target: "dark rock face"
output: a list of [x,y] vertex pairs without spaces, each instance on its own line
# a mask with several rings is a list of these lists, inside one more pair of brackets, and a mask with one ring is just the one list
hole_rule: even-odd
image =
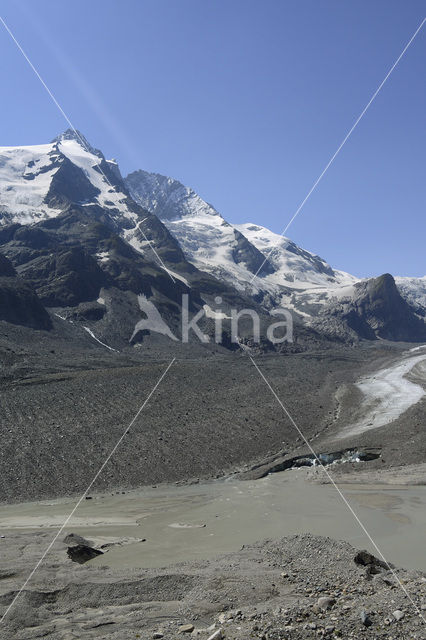
[[344,299],[325,308],[313,322],[313,326],[322,333],[339,336],[343,340],[363,338],[368,340],[383,339],[394,341],[419,342],[426,340],[426,324],[402,297],[397,288],[393,277],[389,273],[358,283],[354,287],[354,295],[349,299]]
[[6,257],[1,254],[0,255],[0,277],[16,277],[16,272],[12,264]]
[[44,304],[48,306],[73,306],[83,301],[93,300],[97,295],[100,289],[106,282],[105,275],[93,257],[80,247],[72,247],[64,250],[58,249],[55,254],[42,255],[34,260],[21,271],[22,275],[33,284]]
[[357,285],[358,296],[354,303],[354,309],[358,316],[377,337],[384,339],[399,341],[422,341],[426,339],[426,324],[416,316],[408,304],[402,297],[397,288],[393,277],[389,273]]
[[92,321],[94,322],[100,320],[105,316],[106,310],[105,306],[100,304],[96,302],[91,301],[91,302],[82,303],[76,307],[72,313],[68,315],[68,319],[79,321]]
[[77,202],[92,201],[100,192],[88,179],[80,168],[76,166],[67,158],[63,158],[60,167],[53,177],[51,183],[50,188],[45,198],[45,202],[53,208],[61,208],[68,205],[71,202]]
[[43,329],[47,330],[51,328],[51,320],[49,315],[32,287],[18,276],[10,261],[2,255],[0,255],[0,319],[13,324],[24,325],[36,329]]
[[[20,276],[31,284],[45,305],[50,306],[75,306],[81,303],[96,300],[101,288],[114,286],[124,290],[151,295],[150,282],[156,284],[157,289],[173,289],[173,297],[177,296],[183,287],[178,282],[176,288],[167,273],[138,253],[120,237],[116,233],[102,218],[101,210],[83,211],[78,207],[69,207],[64,213],[51,220],[46,220],[30,227],[14,226],[10,233],[0,236],[0,247],[17,266]],[[98,259],[98,253],[105,257]],[[2,237],[7,241],[2,243]]]
[[235,246],[232,253],[233,254],[233,258],[237,264],[244,263],[251,272],[255,274],[259,271],[259,275],[262,276],[274,273],[274,269],[270,263],[260,251],[241,234],[238,230],[234,230],[235,238]]
[[34,329],[51,329],[51,324],[50,317],[37,296],[31,287],[18,278],[0,278],[0,320],[16,324],[27,326]]
[[81,564],[83,564],[96,557],[103,554],[103,552],[90,546],[78,544],[79,545],[72,546],[68,548],[67,553],[68,557],[74,562]]
[[[11,278],[3,292],[1,318],[14,323],[19,316],[21,323],[36,328],[50,326],[49,316],[42,306],[66,308],[65,317],[72,322],[102,323],[101,333],[114,331],[114,339],[118,338],[128,344],[136,322],[140,319],[141,315],[136,296],[142,294],[154,300],[160,313],[172,327],[180,326],[180,307],[183,293],[189,293],[189,308],[193,314],[204,305],[198,290],[215,283],[215,292],[222,293],[223,288],[212,277],[205,277],[187,262],[180,263],[180,269],[189,271],[194,280],[194,287],[190,289],[180,280],[172,281],[166,270],[150,260],[151,253],[142,255],[117,234],[114,226],[101,207],[68,206],[65,211],[56,217],[30,226],[12,225],[10,229],[6,226],[0,234],[0,248],[8,256],[3,258],[0,267],[4,273],[15,274],[15,278]],[[21,290],[25,285],[26,297],[31,290],[45,318],[44,324],[15,311],[19,303],[12,298],[13,290],[18,281]],[[97,302],[101,289],[108,291],[109,307]],[[12,262],[20,274],[17,280]],[[17,298],[22,299],[23,290]]]
[[[144,236],[141,234],[141,241],[147,237],[154,246],[156,251],[164,261],[176,264],[188,264],[181,248],[177,240],[172,235],[164,224],[155,216],[141,209],[145,217],[144,228]],[[154,253],[151,257],[152,262],[156,260]]]

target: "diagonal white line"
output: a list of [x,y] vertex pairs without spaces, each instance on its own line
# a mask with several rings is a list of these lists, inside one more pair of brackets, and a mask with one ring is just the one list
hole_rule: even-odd
[[154,386],[128,426],[125,429],[123,433],[95,475],[88,486],[67,517],[37,563],[11,602],[0,620],[0,625],[4,620],[20,596],[22,592],[30,581],[59,537],[90,490],[120,445],[129,430],[135,422],[156,390],[159,386],[176,359],[175,356],[168,365]]
[[[2,17],[0,15],[0,21],[23,56],[36,76],[39,80],[51,99],[62,115],[78,139],[80,143],[87,152],[91,152],[88,146],[71,121],[38,71]],[[174,284],[176,281],[165,265],[152,243],[141,228],[139,222],[138,229],[148,243],[162,267],[168,274]],[[114,190],[114,187],[99,164],[97,167],[109,186]]]
[[74,132],[76,131],[75,128],[67,115],[62,108],[37,70],[10,29],[1,16],[0,15],[0,20],[6,30],[31,68],[47,92],[52,100]]
[[399,578],[395,570],[391,567],[378,546],[366,528],[342,491],[336,483],[325,465],[321,461],[309,442],[267,379],[251,355],[249,354],[250,360],[278,403],[291,423],[305,443],[337,492],[375,549],[382,559],[388,566],[394,577],[403,591],[410,601],[418,615],[422,618],[423,621],[426,625],[426,620],[418,607]]
[[149,217],[145,217],[143,220],[138,222],[135,228],[142,234],[144,238],[148,243],[156,256],[162,267],[168,274],[174,284],[176,284],[176,280],[175,279],[169,270],[166,266],[161,258],[158,254],[151,240],[148,239],[145,233],[141,228],[141,224],[146,221]]
[[[392,73],[395,69],[418,34],[426,21],[426,18],[424,18],[396,60],[360,114],[332,156],[319,176],[314,183],[283,230],[280,235],[284,236],[287,231],[302,209],[322,179],[361,120],[385,84]],[[251,284],[262,268],[267,260],[267,255],[249,283]]]

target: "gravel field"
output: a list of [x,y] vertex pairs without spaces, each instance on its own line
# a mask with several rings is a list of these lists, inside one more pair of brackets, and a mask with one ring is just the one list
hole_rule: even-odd
[[[359,638],[419,640],[425,637],[425,622],[422,617],[426,608],[426,576],[419,572],[382,568],[379,563],[357,564],[354,560],[358,552],[347,543],[308,535],[260,543],[208,561],[189,562],[164,569],[120,572],[65,561],[65,545],[54,551],[34,580],[31,590],[25,590],[16,606],[11,609],[0,631],[2,640],[28,640],[39,638],[54,640],[79,640],[84,637],[102,640],[119,640],[138,638],[174,639],[189,636],[206,640],[217,630],[216,638],[239,639],[254,638],[275,640],[317,638]],[[46,545],[46,533],[29,536],[24,534],[15,539],[15,559],[4,564],[2,571],[0,610],[4,612],[12,600],[22,576],[22,566],[40,552]],[[371,558],[362,555],[356,560],[364,562]]]
[[[0,335],[2,364],[0,386],[2,408],[0,430],[2,439],[0,487],[3,503],[77,495],[85,489],[174,356],[176,361],[90,492],[94,494],[162,483],[183,483],[239,472],[243,475],[257,465],[309,452],[246,355],[215,351],[187,351],[180,345],[171,350],[152,343],[149,348],[112,354],[86,336],[70,353],[67,339],[59,331],[46,347],[42,336],[34,344],[22,330],[19,350],[16,335]],[[375,563],[364,566],[353,562],[357,552],[347,543],[306,534],[257,544],[218,558],[185,562],[162,569],[111,569],[99,563],[75,564],[66,554],[67,547],[60,537],[0,627],[1,640],[28,640],[45,637],[53,640],[150,638],[159,640],[193,635],[206,640],[217,631],[215,638],[277,640],[327,637],[332,638],[425,639],[423,613],[426,578],[420,572],[400,570],[396,573]],[[375,460],[333,466],[333,477],[354,482],[357,474],[368,482],[395,481],[422,483],[424,470],[424,398],[391,424],[342,439],[340,430],[353,419],[361,396],[355,381],[397,361],[407,346],[383,343],[355,348],[337,346],[284,355],[257,355],[256,362],[317,452],[329,452],[348,447],[379,452]],[[52,531],[42,528],[35,532],[23,531],[1,538],[0,613],[4,613],[52,538]]]
[[[204,351],[196,357],[178,344],[174,352],[162,348],[114,354],[84,336],[81,351],[66,352],[68,342],[60,337],[48,354],[44,345],[22,345],[21,352],[4,356],[0,386],[2,409],[0,417],[1,451],[0,494],[4,502],[77,494],[84,490],[137,412],[173,357],[177,359],[95,485],[93,491],[221,475],[249,462],[279,451],[293,452],[302,442],[246,355]],[[380,346],[361,348],[338,347],[296,354],[259,356],[257,362],[308,438],[327,433],[337,418],[339,407],[338,395],[364,372],[397,355],[398,347]]]

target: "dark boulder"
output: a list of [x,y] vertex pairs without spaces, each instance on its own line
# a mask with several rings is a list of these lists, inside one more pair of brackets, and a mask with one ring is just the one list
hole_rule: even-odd
[[103,554],[103,552],[87,545],[77,545],[68,547],[67,554],[70,559],[74,562],[81,564],[83,564],[89,561],[98,556]]
[[375,575],[380,573],[383,571],[389,571],[394,566],[379,559],[369,552],[365,550],[361,550],[355,555],[354,560],[355,564],[366,568],[366,572],[367,576]]
[[70,533],[64,538],[63,542],[70,547],[75,546],[81,545],[86,546],[93,547],[93,542],[86,539],[78,534]]

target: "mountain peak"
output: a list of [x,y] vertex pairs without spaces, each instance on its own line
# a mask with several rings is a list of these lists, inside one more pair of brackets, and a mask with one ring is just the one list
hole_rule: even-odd
[[52,142],[55,143],[59,143],[65,141],[73,140],[77,142],[84,150],[98,156],[102,155],[100,151],[96,149],[90,144],[86,138],[80,131],[76,129],[69,128],[56,137]]

